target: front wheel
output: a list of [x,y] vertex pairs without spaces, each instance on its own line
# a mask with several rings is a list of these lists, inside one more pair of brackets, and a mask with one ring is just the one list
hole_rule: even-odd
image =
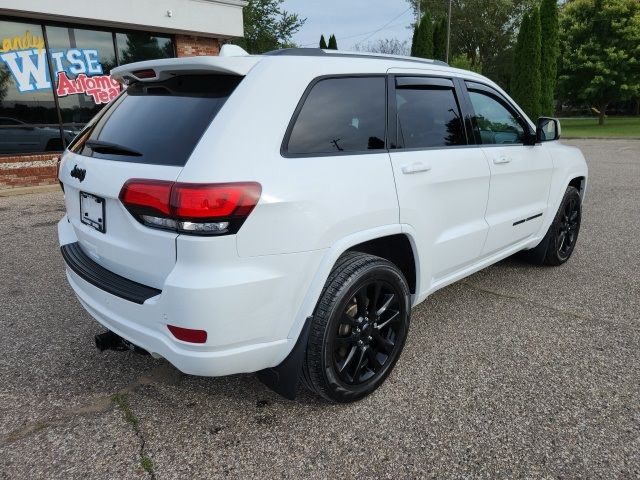
[[566,262],[570,257],[576,245],[581,223],[581,198],[577,189],[573,186],[569,186],[566,191],[557,213],[545,236],[539,245],[526,253],[529,259],[534,263],[544,265],[557,266]]
[[393,368],[401,353],[408,333],[410,312],[409,291],[406,280],[400,270],[393,264],[379,257],[356,252],[348,252],[339,259],[327,281],[313,316],[303,370],[303,380],[312,391],[333,402],[350,402],[358,400],[371,393],[382,384]]

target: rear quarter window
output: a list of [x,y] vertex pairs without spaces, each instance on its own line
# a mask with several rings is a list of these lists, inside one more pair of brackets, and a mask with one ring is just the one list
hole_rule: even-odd
[[87,126],[70,146],[70,150],[81,155],[118,161],[175,166],[184,166],[205,131],[239,83],[243,77],[225,75],[181,75],[159,82],[138,82],[131,85]]
[[343,77],[323,79],[315,83],[307,94],[303,104],[293,122],[285,151],[290,155],[336,154],[362,152],[385,149],[386,97],[386,79],[382,77]]

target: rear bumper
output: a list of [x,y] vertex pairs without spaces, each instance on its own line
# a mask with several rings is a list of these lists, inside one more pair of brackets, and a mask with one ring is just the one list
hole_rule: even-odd
[[[303,272],[315,271],[304,267],[320,260],[322,252],[247,258],[238,258],[233,237],[218,237],[214,249],[206,239],[195,237],[178,244],[178,259],[173,270],[167,277],[160,293],[139,303],[125,299],[98,286],[100,282],[94,281],[67,265],[67,280],[86,311],[103,326],[154,355],[162,356],[184,373],[205,376],[218,376],[238,373],[253,372],[278,365],[293,348],[296,338],[287,338],[312,278],[303,278]],[[192,344],[178,340],[168,331],[167,324],[190,328],[207,330],[207,342],[203,344]],[[64,216],[58,226],[60,242],[63,246],[77,242],[72,226]]]
[[138,304],[144,304],[144,302],[162,293],[162,291],[127,279],[104,268],[92,260],[81,248],[79,242],[75,242],[61,246],[61,253],[68,267],[75,273],[84,280],[113,295]]

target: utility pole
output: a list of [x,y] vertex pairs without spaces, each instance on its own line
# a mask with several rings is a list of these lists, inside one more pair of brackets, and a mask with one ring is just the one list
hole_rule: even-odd
[[417,7],[417,23],[419,26],[421,19],[421,6],[422,0],[418,0]]
[[452,4],[452,0],[449,0],[448,9],[447,33],[446,51],[445,58],[445,63],[449,63],[450,41],[451,20]]

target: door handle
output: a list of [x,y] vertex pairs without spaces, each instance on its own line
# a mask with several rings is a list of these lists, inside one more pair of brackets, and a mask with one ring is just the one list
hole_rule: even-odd
[[425,172],[431,170],[431,166],[427,164],[425,164],[421,162],[414,162],[413,164],[402,167],[402,173],[407,174],[412,174],[421,172]]
[[501,155],[501,156],[493,158],[493,163],[496,164],[504,164],[509,163],[513,160],[511,158],[506,156],[507,155]]

